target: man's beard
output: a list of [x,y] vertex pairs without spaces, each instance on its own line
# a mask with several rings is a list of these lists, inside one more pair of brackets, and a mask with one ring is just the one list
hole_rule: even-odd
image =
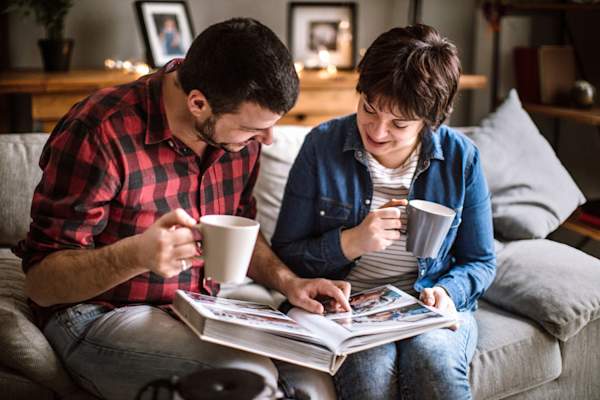
[[215,147],[219,148],[227,152],[237,152],[241,150],[238,148],[233,148],[232,146],[240,146],[235,144],[227,143],[219,143],[214,139],[215,135],[215,129],[216,123],[219,118],[214,115],[212,115],[202,122],[196,121],[194,126],[196,135],[203,141],[209,145]]

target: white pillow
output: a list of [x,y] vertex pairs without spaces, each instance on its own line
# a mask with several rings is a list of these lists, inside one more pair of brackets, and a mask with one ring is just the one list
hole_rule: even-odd
[[257,220],[260,224],[262,233],[269,243],[274,232],[289,172],[298,152],[301,147],[305,137],[312,128],[304,126],[281,125],[274,128],[273,144],[268,146],[262,146],[262,152],[260,160],[260,173],[254,191],[254,195],[257,201]]

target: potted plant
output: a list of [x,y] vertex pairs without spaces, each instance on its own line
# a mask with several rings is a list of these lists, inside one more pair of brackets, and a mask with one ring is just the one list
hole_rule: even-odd
[[64,24],[65,18],[68,12],[73,5],[73,0],[8,0],[8,4],[7,11],[21,11],[23,15],[27,16],[33,14],[37,23],[43,26],[46,32],[46,38],[38,40],[38,44],[40,48],[45,71],[68,71],[74,43],[73,39],[64,38]]

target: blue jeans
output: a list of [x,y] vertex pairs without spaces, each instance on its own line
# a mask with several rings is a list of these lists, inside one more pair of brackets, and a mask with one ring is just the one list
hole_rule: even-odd
[[334,377],[337,394],[340,400],[361,399],[375,400],[380,399],[450,399],[455,400],[472,399],[468,376],[468,369],[477,344],[477,324],[471,312],[461,312],[459,316],[461,323],[459,330],[438,329],[411,338],[388,344],[350,355]]
[[133,399],[141,387],[150,381],[161,378],[168,378],[174,375],[185,376],[199,369],[212,367],[245,369],[261,374],[269,384],[276,385],[278,374],[272,362],[267,358],[202,341],[182,323],[158,308],[142,305],[124,307],[112,310],[100,305],[80,304],[57,313],[46,325],[44,333],[74,379],[87,391],[101,398],[114,399]]
[[128,306],[112,310],[100,305],[80,304],[59,312],[52,317],[44,329],[44,333],[75,381],[84,389],[100,398],[133,400],[140,388],[150,381],[175,375],[182,377],[202,368],[237,368],[253,371],[263,376],[269,385],[276,385],[278,378],[281,387],[288,396],[298,395],[313,399],[333,399],[335,393],[330,377],[324,373],[277,361],[277,369],[269,358],[202,341],[185,325],[160,309],[145,305]]

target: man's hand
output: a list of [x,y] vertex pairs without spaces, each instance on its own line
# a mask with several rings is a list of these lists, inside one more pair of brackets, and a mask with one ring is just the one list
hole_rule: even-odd
[[[438,309],[441,311],[453,316],[457,316],[457,312],[453,301],[448,294],[444,288],[438,286],[431,288],[426,288],[422,291],[420,295],[420,299],[423,303],[427,305]],[[460,325],[457,321],[456,323],[450,326],[449,329],[456,331]]]
[[288,282],[284,289],[284,294],[292,304],[313,313],[323,314],[324,308],[322,304],[315,299],[328,296],[335,303],[335,307],[340,309],[340,311],[352,311],[348,301],[350,293],[350,283],[343,281],[337,281],[319,278],[317,279],[306,279],[295,277]]
[[196,222],[193,218],[182,209],[176,209],[164,215],[159,219],[137,238],[137,253],[136,258],[140,264],[164,278],[169,278],[177,275],[191,266],[192,258],[198,254],[197,245],[194,236],[193,228]]

